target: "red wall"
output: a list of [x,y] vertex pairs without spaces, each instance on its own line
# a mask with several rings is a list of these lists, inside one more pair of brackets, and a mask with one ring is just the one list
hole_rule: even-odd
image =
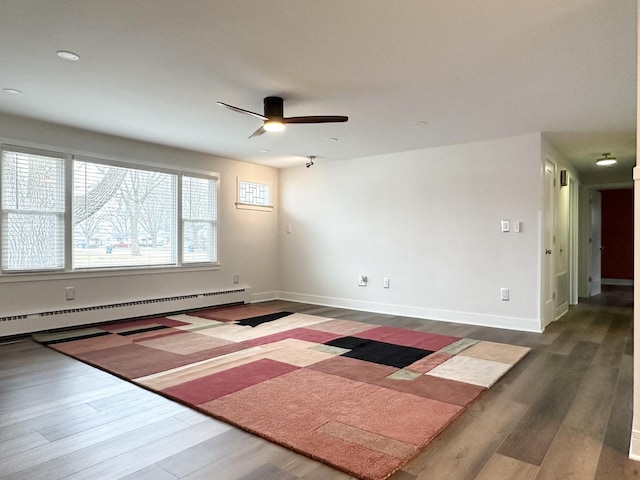
[[629,189],[622,190],[601,190],[602,208],[602,262],[602,278],[613,279],[633,279],[633,190]]

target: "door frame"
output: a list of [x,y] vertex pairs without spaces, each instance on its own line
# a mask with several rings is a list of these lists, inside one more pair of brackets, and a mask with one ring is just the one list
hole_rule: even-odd
[[[596,188],[591,188],[589,194],[589,241],[588,264],[588,295],[589,297],[601,294],[601,281],[602,277],[601,273],[602,257],[602,219],[601,196],[601,190]],[[594,238],[594,195],[600,196],[598,215],[599,219],[598,223],[597,238]],[[597,254],[599,270],[594,272],[594,258]],[[593,288],[596,283],[599,288]],[[595,278],[597,273],[597,281]]]
[[[552,157],[545,155],[542,167],[542,188],[543,192],[541,231],[541,235],[540,262],[541,266],[540,303],[540,311],[541,325],[542,329],[555,320],[556,286],[555,288],[556,277],[554,256],[556,228],[557,176],[557,164]],[[548,198],[545,191],[546,187],[546,172],[549,165],[551,169],[553,181],[551,185],[551,194]],[[550,221],[551,237],[550,245],[547,242],[547,231],[546,229],[548,220]],[[547,306],[547,299],[545,293],[550,293],[552,297],[552,306]],[[546,252],[547,249],[552,251],[548,255]],[[550,292],[547,292],[546,288],[550,288]],[[551,203],[547,204],[550,197]],[[550,258],[547,263],[547,256]]]

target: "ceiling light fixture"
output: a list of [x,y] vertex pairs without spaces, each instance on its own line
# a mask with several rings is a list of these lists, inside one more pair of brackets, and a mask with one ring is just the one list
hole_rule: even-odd
[[603,153],[601,158],[596,161],[596,165],[601,166],[611,166],[617,163],[617,161],[615,157],[611,157],[611,153]]
[[20,95],[23,94],[23,91],[17,89],[11,88],[3,88],[3,92],[16,95]]
[[329,139],[328,137],[328,141],[333,142],[337,142],[338,140],[338,138],[334,137],[330,137]]
[[56,54],[59,58],[70,61],[76,61],[80,59],[79,55],[78,55],[74,52],[61,50],[56,52]]
[[270,153],[270,150],[265,148],[266,149],[261,149],[260,152],[263,153]]
[[279,132],[284,131],[285,127],[284,123],[280,122],[281,121],[267,120],[263,125],[264,130],[268,132]]

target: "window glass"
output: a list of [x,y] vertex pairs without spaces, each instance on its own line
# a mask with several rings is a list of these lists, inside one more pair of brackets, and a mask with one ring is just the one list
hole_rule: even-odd
[[238,185],[238,202],[242,204],[260,206],[271,206],[270,189],[270,185],[239,180]]

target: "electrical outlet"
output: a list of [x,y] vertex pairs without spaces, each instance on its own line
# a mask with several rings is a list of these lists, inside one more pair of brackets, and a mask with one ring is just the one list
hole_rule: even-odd
[[238,274],[235,274],[233,277],[233,282],[234,284],[238,284],[240,278]]
[[508,288],[502,288],[500,289],[501,299],[503,301],[509,301],[510,297],[510,293]]
[[66,300],[73,300],[75,297],[75,288],[73,287],[66,287],[65,290]]
[[389,288],[390,284],[389,278],[387,277],[383,277],[383,288]]
[[358,280],[358,285],[361,286],[366,286],[367,284],[367,276],[362,274],[360,274]]

